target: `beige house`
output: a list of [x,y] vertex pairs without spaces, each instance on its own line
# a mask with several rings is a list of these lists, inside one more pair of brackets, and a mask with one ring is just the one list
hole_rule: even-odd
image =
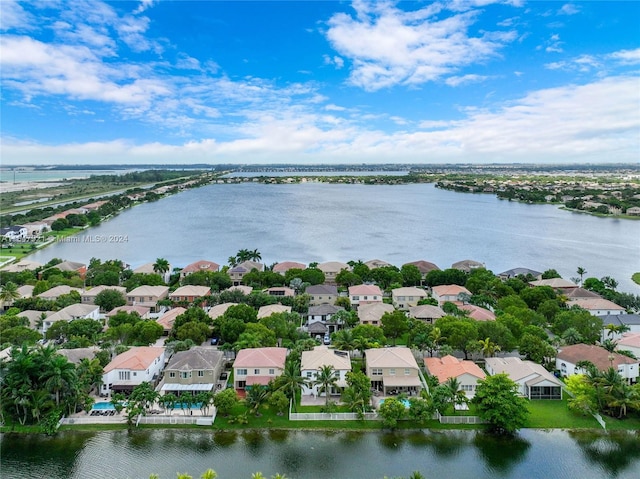
[[186,309],[181,307],[175,307],[166,312],[161,316],[157,319],[157,323],[163,327],[163,334],[168,335],[172,328],[175,321],[177,317],[186,312]]
[[421,320],[427,323],[432,324],[438,319],[446,315],[446,314],[439,306],[429,305],[422,305],[409,308],[408,317]]
[[196,394],[200,392],[208,392],[215,389],[223,369],[224,359],[224,353],[212,347],[194,347],[188,350],[175,353],[171,358],[164,371],[164,383],[160,389],[164,394],[171,393],[178,395],[185,394]]
[[19,261],[11,264],[3,268],[1,272],[7,272],[18,273],[24,271],[33,271],[40,267],[45,266],[43,264],[25,259]]
[[469,273],[474,270],[485,267],[484,263],[479,262],[474,260],[467,259],[465,260],[459,261],[452,264],[451,268],[460,270]]
[[199,260],[184,267],[180,272],[180,278],[183,279],[190,274],[197,272],[203,271],[208,272],[219,272],[220,265],[214,262],[205,260]]
[[640,357],[640,333],[627,332],[621,336],[621,337],[618,341],[617,347],[617,351],[628,351],[632,353],[637,357]]
[[241,263],[234,267],[229,269],[227,273],[228,273],[234,286],[237,286],[242,284],[244,276],[248,273],[255,269],[259,271],[264,271],[264,265],[260,263],[251,261],[246,261]]
[[170,264],[168,269],[165,273],[161,273],[157,272],[154,268],[154,263],[146,263],[134,269],[132,273],[139,274],[156,274],[162,277],[163,281],[166,283],[169,281],[172,269]]
[[461,294],[471,296],[471,292],[467,289],[465,287],[453,284],[454,285],[444,285],[434,286],[432,289],[432,297],[438,301],[438,305],[441,306],[446,302],[460,302],[459,295]]
[[274,304],[270,305],[267,305],[260,307],[257,314],[257,318],[259,319],[271,316],[272,314],[281,313],[290,313],[292,309],[290,306],[284,306],[280,304]]
[[410,395],[417,395],[422,390],[423,386],[420,376],[418,365],[410,349],[406,347],[393,347],[387,348],[365,349],[366,375],[371,379],[372,388],[382,392],[383,396],[405,393]]
[[153,286],[143,285],[127,293],[127,304],[132,306],[135,305],[147,306],[153,311],[157,310],[157,302],[167,298],[169,293],[169,287],[165,286]]
[[345,263],[334,261],[317,264],[319,265],[316,267],[323,272],[325,276],[325,283],[332,284],[336,284],[336,276],[343,270],[351,271],[351,267]]
[[380,302],[371,304],[363,305],[358,309],[357,313],[361,324],[367,324],[376,326],[380,326],[382,316],[386,313],[392,313],[396,310],[392,305]]
[[284,369],[287,352],[287,348],[271,347],[266,348],[244,349],[239,351],[233,364],[234,374],[234,387],[238,390],[242,390],[255,385],[259,385],[266,386],[271,381],[282,375]]
[[322,285],[312,285],[307,287],[305,291],[310,297],[310,306],[318,306],[324,304],[329,304],[333,305],[338,298],[338,294],[337,287],[334,285],[320,284]]
[[317,377],[318,370],[324,366],[332,366],[335,372],[334,375],[337,379],[336,386],[331,388],[330,395],[340,395],[341,389],[347,386],[346,379],[347,372],[351,371],[351,364],[349,352],[330,349],[326,346],[316,346],[312,351],[303,351],[301,357],[301,376],[309,382],[302,387],[302,395],[310,395],[319,396],[325,394],[318,391],[320,385],[312,383]]
[[291,288],[284,286],[278,286],[276,287],[272,287],[265,290],[266,293],[272,296],[281,297],[291,297],[295,296],[295,291]]
[[141,319],[149,319],[150,317],[151,308],[143,306],[128,306],[124,306],[116,307],[107,313],[105,317],[109,318],[113,316],[122,311],[128,313],[128,314],[133,313],[137,313]]
[[366,261],[364,264],[370,269],[376,269],[376,268],[392,266],[391,264],[383,260],[377,259],[371,259],[373,260]]
[[563,377],[570,376],[574,374],[583,374],[587,372],[577,364],[583,361],[588,361],[594,365],[599,371],[605,371],[612,367],[629,383],[634,383],[638,381],[640,364],[640,360],[631,358],[616,352],[610,352],[601,346],[582,344],[574,344],[560,347],[556,359],[556,369],[558,369]]
[[552,278],[550,279],[543,279],[529,282],[528,284],[533,287],[540,286],[549,286],[555,289],[560,289],[560,290],[576,288],[579,286],[574,283],[570,281],[560,278]]
[[95,299],[97,295],[103,291],[107,290],[111,290],[119,292],[124,300],[126,297],[126,288],[118,286],[99,285],[87,290],[81,291],[81,304],[95,304]]
[[440,268],[436,265],[434,263],[423,260],[419,260],[411,262],[405,264],[408,265],[412,265],[417,267],[420,272],[421,276],[421,284],[425,280],[428,273],[434,270],[440,270]]
[[307,266],[301,263],[290,261],[286,261],[284,262],[278,263],[274,265],[272,271],[276,273],[280,274],[284,276],[288,270],[293,269],[299,269],[304,270]]
[[400,288],[392,289],[392,304],[397,309],[406,311],[413,307],[417,306],[419,301],[426,298],[428,295],[423,289],[415,287],[404,287]]
[[44,299],[49,300],[55,301],[59,296],[69,294],[73,291],[75,291],[81,294],[82,290],[78,288],[71,287],[66,285],[61,285],[52,288],[37,295],[37,297]]
[[577,306],[588,311],[591,314],[595,316],[622,315],[626,312],[625,308],[614,303],[613,302],[603,298],[572,298],[567,303],[567,307]]
[[239,303],[235,303],[229,302],[230,303],[225,303],[216,305],[210,308],[208,312],[208,316],[213,320],[214,320],[219,317],[226,313],[226,312],[229,307],[237,305]]
[[355,310],[364,305],[376,303],[382,303],[383,299],[383,294],[380,288],[376,285],[361,284],[349,287],[348,290],[351,307]]
[[185,285],[178,288],[169,295],[169,299],[174,302],[179,302],[184,301],[189,302],[193,302],[197,299],[202,298],[211,294],[211,289],[207,286],[189,285]]
[[62,321],[70,322],[76,319],[86,319],[99,320],[99,308],[95,305],[72,304],[48,316],[42,323],[42,331],[44,335],[47,331],[55,322]]
[[440,384],[444,383],[450,378],[454,378],[458,380],[460,384],[460,389],[463,390],[468,398],[474,397],[477,386],[478,380],[485,379],[486,375],[474,361],[462,360],[450,355],[448,355],[441,358],[429,357],[424,358],[425,367],[430,375],[435,376]]
[[520,394],[530,399],[562,399],[562,395],[563,383],[541,365],[530,361],[524,361],[517,357],[506,357],[502,358],[485,358],[485,368],[489,375],[504,373],[512,380],[518,384]]

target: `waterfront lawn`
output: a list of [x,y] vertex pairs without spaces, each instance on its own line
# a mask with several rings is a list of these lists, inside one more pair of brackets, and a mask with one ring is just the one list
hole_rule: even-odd
[[640,431],[640,413],[629,413],[625,419],[619,419],[607,416],[602,416],[606,424],[608,430],[631,430]]
[[632,279],[636,284],[640,285],[640,272],[639,272],[632,274]]
[[2,248],[1,250],[3,259],[1,260],[5,261],[11,257],[14,257],[17,262],[24,257],[31,253],[35,250],[35,246],[28,244],[19,244],[9,248]]
[[601,428],[597,421],[590,415],[582,415],[569,409],[565,398],[561,400],[530,400],[528,406],[530,414],[525,427],[530,428],[566,429],[589,428]]

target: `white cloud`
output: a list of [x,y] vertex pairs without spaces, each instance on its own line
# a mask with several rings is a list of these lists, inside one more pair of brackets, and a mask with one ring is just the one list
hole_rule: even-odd
[[413,85],[434,81],[456,72],[460,69],[499,55],[499,50],[506,44],[516,39],[516,31],[483,32],[475,37],[468,35],[469,28],[476,23],[479,12],[469,9],[480,4],[496,3],[489,0],[447,4],[447,8],[456,9],[456,13],[441,17],[436,15],[443,12],[444,4],[434,3],[422,9],[406,12],[399,9],[389,2],[371,3],[354,1],[355,17],[343,13],[335,14],[328,22],[327,39],[340,55],[352,61],[352,66],[349,82],[366,90],[371,91],[400,84]]
[[15,0],[2,0],[0,3],[0,31],[7,31],[13,29],[17,29],[22,30],[27,29],[31,29],[31,25],[33,21],[32,15],[25,11],[23,7]]
[[574,4],[568,3],[569,4],[564,4],[558,11],[559,16],[560,15],[574,15],[580,12],[580,8]]
[[633,50],[622,50],[607,54],[585,54],[565,60],[544,64],[545,68],[552,70],[578,71],[582,73],[590,72],[594,70],[601,74],[619,67],[632,66],[640,64],[640,48]]
[[159,0],[140,0],[140,4],[137,9],[133,11],[133,14],[138,14],[143,12],[154,5]]
[[448,77],[445,81],[445,83],[450,86],[454,87],[462,85],[462,84],[475,83],[481,82],[489,78],[488,76],[479,75],[475,74],[468,74],[468,75]]
[[609,58],[613,59],[625,65],[634,65],[640,63],[640,48],[633,50],[623,50],[610,54]]

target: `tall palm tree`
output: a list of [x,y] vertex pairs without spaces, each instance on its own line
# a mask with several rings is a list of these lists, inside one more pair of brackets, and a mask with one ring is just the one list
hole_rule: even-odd
[[169,261],[163,258],[157,258],[154,264],[153,265],[153,269],[154,271],[162,276],[169,271],[170,267]]
[[331,365],[322,365],[318,370],[316,378],[313,382],[313,385],[319,386],[318,391],[320,393],[325,392],[325,406],[328,406],[329,402],[329,398],[332,388],[337,386],[337,380],[335,368]]
[[580,286],[582,286],[583,282],[583,276],[587,273],[586,269],[580,266],[579,266],[576,271],[580,278]]
[[447,390],[449,402],[454,406],[454,413],[455,411],[455,405],[459,404],[459,393],[461,392],[463,396],[465,392],[460,389],[461,385],[458,379],[454,377],[450,377],[443,384]]
[[333,344],[336,349],[345,351],[349,352],[350,357],[355,349],[355,339],[350,329],[343,329],[333,334]]
[[491,341],[488,336],[486,339],[478,341],[482,352],[484,357],[494,357],[495,353],[501,350],[500,346],[495,343]]
[[618,418],[622,418],[626,416],[628,408],[632,408],[637,410],[640,409],[640,395],[637,388],[635,388],[623,383],[616,391],[615,395],[610,400],[608,405],[611,407],[619,408],[619,413]]
[[257,262],[263,259],[260,252],[256,249],[255,249],[251,251],[249,251],[249,260]]
[[74,364],[68,361],[66,357],[59,355],[55,355],[51,360],[49,368],[44,373],[43,379],[48,390],[55,395],[56,405],[59,406],[60,402],[61,393],[70,388],[72,384],[76,379],[76,372]]
[[282,375],[278,378],[279,384],[278,390],[282,390],[293,402],[293,408],[294,412],[297,410],[296,399],[298,391],[307,383],[306,379],[301,376],[300,369],[300,362],[288,361],[285,364],[285,368]]
[[4,307],[4,304],[11,303],[15,300],[19,299],[21,296],[17,289],[18,288],[16,284],[12,282],[7,282],[0,291],[0,307]]

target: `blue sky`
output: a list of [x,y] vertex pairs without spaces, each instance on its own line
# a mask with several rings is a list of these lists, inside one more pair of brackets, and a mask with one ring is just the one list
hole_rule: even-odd
[[583,1],[571,2],[460,0],[434,2],[242,1],[28,1],[0,0],[1,155],[3,164],[208,163],[533,163],[638,162],[640,158],[640,2]]

